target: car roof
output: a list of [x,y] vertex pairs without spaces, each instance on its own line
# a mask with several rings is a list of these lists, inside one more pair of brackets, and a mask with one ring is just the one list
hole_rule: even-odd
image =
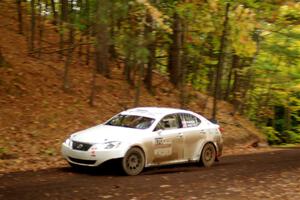
[[122,114],[135,115],[143,116],[153,118],[160,118],[167,115],[177,113],[187,113],[195,115],[195,113],[186,110],[173,108],[161,107],[138,107],[136,108],[129,109],[127,110],[122,112]]

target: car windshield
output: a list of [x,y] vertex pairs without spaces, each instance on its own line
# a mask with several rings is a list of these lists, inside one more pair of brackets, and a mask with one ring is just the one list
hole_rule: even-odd
[[131,115],[123,115],[121,114],[114,117],[105,124],[107,125],[116,126],[132,128],[141,129],[146,129],[150,127],[155,120],[152,118],[145,117],[141,116]]

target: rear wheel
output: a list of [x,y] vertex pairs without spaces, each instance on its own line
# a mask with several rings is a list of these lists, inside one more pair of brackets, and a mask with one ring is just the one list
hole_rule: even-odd
[[208,167],[212,166],[216,158],[216,151],[214,145],[212,143],[208,143],[203,147],[201,155],[200,162],[203,166]]
[[143,171],[145,164],[145,158],[144,154],[140,148],[134,147],[130,149],[129,149],[122,160],[122,168],[126,175],[137,175]]

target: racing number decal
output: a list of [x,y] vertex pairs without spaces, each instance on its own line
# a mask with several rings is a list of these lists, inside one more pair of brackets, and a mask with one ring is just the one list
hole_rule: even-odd
[[155,145],[163,145],[164,143],[164,139],[162,138],[155,138]]
[[159,157],[161,157],[170,156],[172,153],[171,141],[167,140],[168,139],[159,138],[155,138],[155,147],[154,154]]

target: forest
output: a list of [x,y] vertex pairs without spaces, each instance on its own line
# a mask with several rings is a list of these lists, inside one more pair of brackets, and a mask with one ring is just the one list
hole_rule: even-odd
[[[90,87],[89,104],[94,106],[97,91],[95,85],[98,74],[107,78],[112,78],[111,73],[113,67],[118,66],[129,85],[135,89],[135,98],[132,106],[140,106],[141,87],[146,87],[149,94],[155,95],[156,87],[153,83],[153,73],[167,77],[178,91],[178,100],[182,108],[187,108],[191,100],[195,101],[190,94],[192,90],[196,90],[214,98],[211,120],[217,120],[217,115],[221,100],[232,103],[234,107],[233,116],[238,113],[245,116],[255,123],[267,136],[269,144],[300,143],[300,1],[267,0],[263,1],[251,0],[240,0],[236,1],[224,0],[68,0],[16,0],[18,27],[19,34],[25,35],[28,41],[28,54],[37,57],[41,57],[46,54],[55,54],[65,61],[62,82],[62,88],[66,93],[72,86],[69,75],[72,68],[72,59],[79,59],[91,68],[93,73]],[[54,27],[58,40],[51,41],[45,40],[45,33],[52,31]],[[2,60],[0,51],[0,64],[4,65]],[[205,108],[207,102],[202,102]]]

